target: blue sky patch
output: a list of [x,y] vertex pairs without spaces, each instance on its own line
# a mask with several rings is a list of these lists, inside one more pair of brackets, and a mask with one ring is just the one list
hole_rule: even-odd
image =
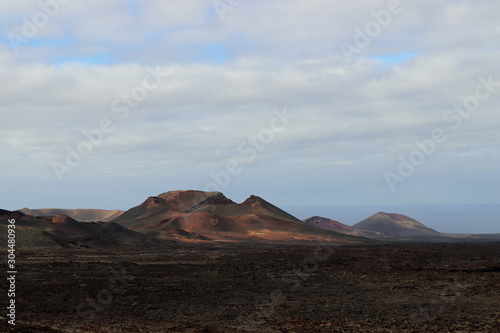
[[28,44],[35,47],[48,46],[57,47],[57,48],[71,45],[74,43],[74,39],[72,35],[70,34],[65,34],[67,35],[62,38],[58,39],[53,39],[37,38],[29,39],[29,43]]
[[409,53],[404,53],[387,55],[371,57],[371,59],[375,59],[380,61],[382,67],[386,67],[391,65],[398,64],[402,62],[410,60],[418,54],[418,52],[411,52]]
[[52,62],[58,66],[59,66],[66,63],[78,63],[85,64],[93,66],[108,64],[111,62],[112,58],[109,54],[105,53],[107,54],[103,54],[85,57],[74,57],[62,56],[57,58]]
[[139,12],[140,5],[139,1],[134,0],[130,0],[128,6],[128,13],[132,15],[137,15],[141,14]]
[[229,55],[227,53],[223,44],[221,43],[215,43],[217,44],[212,44],[202,47],[203,56],[203,60],[207,62],[217,63],[221,63],[225,62],[230,59]]

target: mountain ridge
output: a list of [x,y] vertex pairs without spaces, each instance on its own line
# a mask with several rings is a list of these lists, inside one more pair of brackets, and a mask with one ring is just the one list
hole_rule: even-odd
[[236,203],[219,192],[206,192],[189,190],[187,191],[171,191],[163,193],[157,196],[149,197],[140,205],[133,207],[112,221],[130,229],[163,239],[170,239],[174,237],[181,237],[185,233],[196,235],[216,241],[226,241],[226,242],[247,240],[270,241],[299,241],[326,240],[332,238],[332,241],[340,243],[354,243],[367,241],[363,239],[310,226],[258,196],[252,195],[241,203]]
[[57,208],[35,209],[24,208],[16,210],[26,215],[37,216],[43,216],[64,215],[68,216],[80,222],[96,222],[94,221],[108,222],[124,213],[124,211],[120,210],[89,209],[61,209]]
[[[67,232],[68,228],[81,228],[80,223],[91,225],[95,230],[95,225],[102,226],[98,234],[106,234],[108,228],[116,233],[137,238],[139,234],[166,240],[203,242],[236,241],[301,241],[323,240],[329,237],[339,243],[357,243],[362,238],[383,241],[453,242],[466,241],[500,241],[500,234],[462,234],[440,233],[409,217],[398,213],[378,212],[352,226],[330,219],[319,216],[313,216],[302,221],[260,197],[252,195],[239,204],[226,197],[220,192],[207,192],[191,190],[166,191],[156,196],[150,196],[142,203],[126,211],[95,209],[30,209],[26,208],[16,211],[0,210],[0,216],[17,218],[28,224],[45,224],[45,228],[40,228],[46,237],[52,233],[46,233],[47,222],[64,239],[69,240],[80,237],[87,237],[91,243],[100,244],[104,241],[95,235],[89,236],[88,230],[79,230],[82,234]],[[121,241],[106,239],[117,245]]]
[[[122,246],[145,246],[158,245],[158,242],[150,237],[126,228],[117,224],[108,222],[80,222],[66,215],[40,216],[25,215],[24,213],[17,211],[0,210],[0,229],[6,229],[10,218],[15,220],[16,240],[16,244],[23,248],[48,247],[58,245],[63,248],[80,247],[88,248],[93,247]],[[6,230],[0,235],[3,242],[7,234]]]
[[305,223],[321,228],[332,231],[346,234],[359,237],[363,237],[372,239],[385,240],[391,237],[386,234],[381,232],[373,231],[358,229],[340,222],[327,218],[319,216],[314,216],[304,220]]

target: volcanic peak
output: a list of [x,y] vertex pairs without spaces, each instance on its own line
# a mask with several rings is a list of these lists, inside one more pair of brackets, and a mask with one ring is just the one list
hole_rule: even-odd
[[430,228],[411,218],[401,214],[379,212],[354,225],[353,227],[359,229],[395,234],[416,236],[418,234],[424,235],[433,234],[439,234],[438,232]]
[[259,197],[254,195],[250,195],[250,197],[245,200],[241,205],[245,206],[249,206],[253,207],[257,206],[261,206],[265,204],[270,204],[263,199]]
[[406,222],[410,220],[410,218],[404,215],[396,213],[391,213],[379,212],[375,214],[374,217],[388,217],[396,221],[401,222]]

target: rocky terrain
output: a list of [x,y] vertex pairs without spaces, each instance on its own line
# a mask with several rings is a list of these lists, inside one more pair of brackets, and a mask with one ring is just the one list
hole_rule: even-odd
[[196,245],[168,246],[159,251],[149,249],[95,250],[83,248],[55,248],[51,251],[19,251],[19,272],[17,284],[18,317],[16,328],[12,330],[3,317],[0,323],[1,332],[251,332],[500,332],[500,243],[454,244],[402,244],[362,246],[330,246],[323,244],[303,246],[254,245],[250,246],[220,245],[216,246]]

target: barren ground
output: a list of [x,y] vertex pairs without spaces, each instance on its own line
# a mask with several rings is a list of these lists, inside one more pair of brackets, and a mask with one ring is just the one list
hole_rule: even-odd
[[[139,251],[100,251],[88,249],[51,252],[44,250],[18,251],[17,311],[16,332],[312,332],[500,332],[500,243],[483,244],[406,244],[344,247],[293,246],[199,247],[195,246]],[[12,327],[7,324],[2,313],[0,331],[8,331]],[[2,294],[6,294],[4,281]]]

